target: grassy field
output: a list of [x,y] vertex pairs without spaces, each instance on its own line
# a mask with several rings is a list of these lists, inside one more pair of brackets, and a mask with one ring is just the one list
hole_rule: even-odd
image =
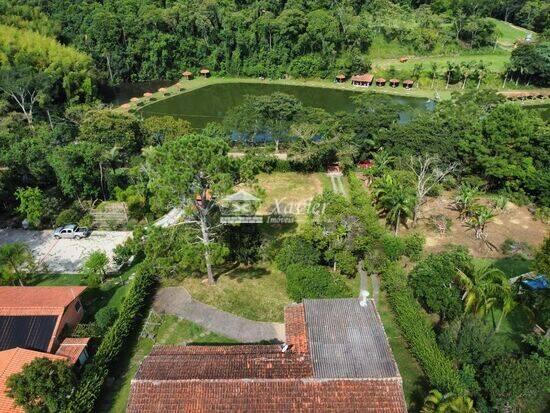
[[207,331],[195,324],[184,320],[180,320],[174,316],[169,316],[165,315],[153,320],[158,323],[153,334],[155,338],[135,338],[129,345],[125,356],[114,371],[120,373],[115,376],[115,380],[104,393],[99,409],[102,412],[108,412],[117,413],[125,411],[130,389],[132,379],[135,375],[139,366],[142,361],[150,352],[155,344],[179,345],[190,344],[202,344],[235,343],[234,341]]
[[275,321],[282,322],[284,318],[284,307],[291,302],[286,293],[286,281],[284,275],[271,265],[259,265],[249,268],[237,268],[229,271],[219,277],[216,286],[212,287],[202,284],[200,279],[194,278],[186,278],[182,284],[195,299],[223,310],[249,319],[261,321]]
[[522,28],[498,19],[490,18],[497,26],[498,36],[498,44],[503,47],[508,48],[513,46],[516,41],[525,39],[527,34],[531,33],[534,37],[535,33],[527,29]]

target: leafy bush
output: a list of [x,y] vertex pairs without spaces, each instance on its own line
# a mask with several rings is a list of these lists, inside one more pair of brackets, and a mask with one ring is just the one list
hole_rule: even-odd
[[92,228],[90,227],[92,227],[94,223],[94,219],[92,215],[88,214],[86,214],[78,221],[78,225],[82,227]]
[[106,269],[109,261],[107,255],[102,251],[98,250],[92,252],[88,257],[84,263],[82,271],[83,277],[87,282],[89,286],[96,286],[103,282],[104,278],[106,274]]
[[71,337],[82,338],[97,338],[102,336],[105,330],[101,329],[94,321],[90,323],[79,323],[70,334]]
[[410,233],[403,239],[404,243],[404,254],[412,260],[416,261],[420,259],[422,255],[423,249],[425,242],[425,238],[422,234],[418,233]]
[[94,316],[96,325],[103,331],[107,330],[108,328],[112,326],[118,317],[118,309],[111,307],[104,307],[99,310]]
[[533,254],[532,248],[528,243],[516,241],[512,239],[508,238],[502,243],[501,248],[502,253],[509,256],[519,255],[527,259],[531,259]]
[[136,327],[141,321],[149,298],[154,292],[156,281],[156,275],[147,264],[140,267],[121,307],[119,316],[115,323],[108,331],[100,345],[97,352],[90,362],[85,366],[76,392],[71,400],[69,411],[84,413],[92,412],[99,396],[105,380],[114,363],[126,347],[129,338]]
[[343,250],[335,253],[334,256],[334,260],[336,263],[337,268],[341,274],[350,277],[356,275],[357,267],[357,258],[348,250]]
[[345,283],[344,279],[337,275],[331,273],[325,267],[317,265],[307,265],[293,264],[288,267],[286,271],[287,285],[287,291],[291,299],[297,302],[301,302],[305,298],[313,299],[316,298],[333,298],[350,296],[351,292]]
[[404,240],[397,236],[392,234],[386,233],[388,234],[384,234],[381,240],[383,250],[386,255],[390,260],[395,261],[399,259],[404,254],[405,250],[405,244]]
[[73,208],[68,208],[70,209],[65,209],[60,212],[57,217],[55,221],[56,226],[62,226],[70,224],[73,224],[79,221],[82,215],[79,211]]
[[275,259],[278,269],[284,272],[286,272],[289,266],[295,264],[307,266],[308,265],[317,265],[320,261],[320,253],[310,242],[299,236],[293,236],[285,239],[281,248]]
[[419,362],[423,369],[432,387],[440,389],[444,392],[452,392],[458,394],[463,394],[465,388],[456,369],[451,360],[447,358],[437,345],[435,334],[421,307],[414,297],[410,288],[407,284],[407,278],[403,269],[395,263],[387,267],[382,276],[383,287],[388,295],[389,301],[401,330],[410,346],[412,352]]
[[462,304],[459,287],[454,282],[457,276],[457,268],[463,270],[471,263],[471,258],[466,249],[462,247],[455,247],[440,253],[431,254],[419,262],[414,268],[409,277],[409,281],[415,294],[419,300],[428,310],[439,314],[442,319],[454,319],[462,313]]

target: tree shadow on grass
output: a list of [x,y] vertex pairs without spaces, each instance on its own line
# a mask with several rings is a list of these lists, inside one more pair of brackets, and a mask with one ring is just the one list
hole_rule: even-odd
[[259,279],[271,273],[268,270],[262,267],[250,266],[252,267],[239,267],[227,273],[227,277],[238,282],[241,282],[248,279]]
[[423,406],[425,397],[426,397],[430,389],[429,384],[425,376],[421,376],[412,384],[413,390],[409,396],[408,411],[411,413],[418,413]]

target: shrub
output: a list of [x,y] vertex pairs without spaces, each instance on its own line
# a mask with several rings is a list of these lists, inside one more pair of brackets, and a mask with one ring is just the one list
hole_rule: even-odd
[[525,242],[521,242],[508,238],[502,243],[501,248],[502,253],[509,256],[518,255],[526,259],[532,259],[533,253],[531,246]]
[[342,250],[344,251],[339,251],[334,254],[334,260],[336,263],[337,268],[341,274],[350,277],[356,275],[357,259],[349,250]]
[[96,325],[103,331],[107,330],[107,329],[113,325],[116,320],[118,316],[118,309],[111,307],[104,307],[99,310],[94,316]]
[[451,361],[440,349],[437,344],[435,334],[421,307],[414,297],[410,288],[407,284],[407,278],[403,269],[398,264],[394,263],[385,269],[382,275],[382,285],[388,295],[389,301],[401,330],[410,347],[412,352],[419,362],[423,369],[432,387],[437,388],[445,392],[451,392],[462,395],[465,389],[458,372]]
[[106,275],[106,269],[109,262],[108,258],[104,252],[98,250],[92,252],[88,257],[84,263],[82,271],[83,273],[83,277],[87,282],[89,286],[96,286],[103,282],[104,278]]
[[65,209],[60,212],[57,217],[55,221],[56,226],[62,226],[70,224],[73,224],[79,221],[82,215],[79,211],[73,208],[69,208],[71,209]]
[[403,239],[404,243],[404,254],[412,260],[415,261],[419,260],[421,258],[425,241],[425,237],[419,233],[410,233]]
[[70,405],[69,411],[84,413],[92,412],[99,396],[105,380],[114,363],[126,347],[127,342],[137,325],[141,322],[149,297],[154,293],[156,281],[156,274],[145,264],[140,267],[121,307],[119,317],[108,331],[100,345],[96,354],[84,368],[81,379]]
[[317,265],[307,265],[293,264],[288,267],[286,272],[287,284],[287,291],[291,299],[297,302],[301,302],[305,298],[313,299],[316,298],[333,298],[350,296],[351,292],[345,283],[344,279],[337,275],[331,273],[325,267]]
[[94,321],[90,323],[79,323],[70,334],[71,337],[82,338],[97,338],[102,336],[105,331],[98,326]]
[[320,261],[320,253],[310,242],[299,236],[293,236],[285,239],[281,248],[275,259],[278,269],[285,272],[291,264],[297,264],[306,266],[309,265],[317,265]]
[[94,219],[92,215],[88,214],[86,214],[79,220],[78,225],[82,227],[92,228],[90,227],[92,227],[94,223]]
[[440,253],[431,254],[419,262],[414,268],[409,277],[409,282],[420,302],[431,312],[438,313],[442,319],[454,319],[462,313],[462,302],[460,296],[460,291],[458,287],[454,282],[457,276],[457,268],[465,270],[471,262],[471,258],[466,249],[462,247],[456,247]]
[[405,250],[405,242],[399,237],[392,234],[387,233],[382,236],[381,241],[383,250],[386,255],[389,259],[393,261],[397,260],[404,254]]

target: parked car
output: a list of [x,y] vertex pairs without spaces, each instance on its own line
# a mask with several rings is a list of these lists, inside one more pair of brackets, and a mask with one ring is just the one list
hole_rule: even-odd
[[55,228],[53,235],[55,239],[65,238],[70,239],[78,239],[85,238],[89,236],[91,232],[88,228],[84,227],[79,227],[76,225],[72,224],[70,225],[66,225],[62,227]]

